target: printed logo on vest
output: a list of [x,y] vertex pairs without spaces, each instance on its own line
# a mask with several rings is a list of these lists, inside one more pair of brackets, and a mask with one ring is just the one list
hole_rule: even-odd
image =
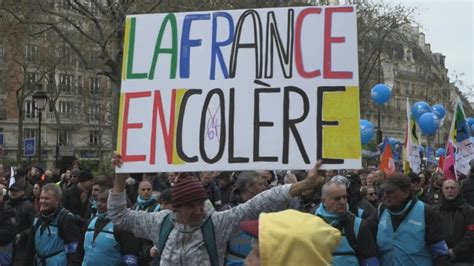
[[412,220],[408,220],[408,222],[415,225],[420,226],[422,225],[421,222],[419,222]]

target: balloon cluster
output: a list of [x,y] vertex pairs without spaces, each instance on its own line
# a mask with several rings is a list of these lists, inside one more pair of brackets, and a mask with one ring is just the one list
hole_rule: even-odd
[[[383,84],[377,84],[372,88],[371,93],[371,99],[378,105],[382,105],[390,99],[391,93],[390,89],[387,85]],[[361,119],[359,123],[360,129],[361,141],[361,145],[367,145],[374,136],[374,127],[371,122],[367,120]]]
[[444,118],[445,114],[445,110],[443,106],[439,104],[436,104],[431,107],[427,103],[423,101],[419,101],[413,105],[411,110],[412,114],[420,128],[423,135],[434,135],[440,124],[440,120]]

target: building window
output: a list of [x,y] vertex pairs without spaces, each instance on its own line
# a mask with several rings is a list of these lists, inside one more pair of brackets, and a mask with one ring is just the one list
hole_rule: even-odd
[[3,43],[0,43],[0,63],[4,63],[4,47]]
[[27,62],[34,63],[35,63],[38,61],[39,55],[39,51],[38,45],[32,44],[28,44],[26,50],[26,58]]
[[23,135],[24,139],[31,138],[36,138],[37,134],[37,129],[27,128],[24,129],[24,133]]
[[90,131],[90,135],[89,144],[91,146],[95,146],[99,145],[100,135],[100,131]]
[[27,72],[25,77],[26,79],[26,86],[28,90],[33,91],[36,89],[37,77],[36,73],[32,72]]
[[95,77],[91,77],[90,82],[90,91],[91,95],[95,95],[99,94],[100,88],[100,78]]
[[412,50],[411,49],[407,49],[406,51],[405,58],[406,61],[411,62],[413,61],[412,52]]
[[74,75],[70,74],[60,74],[60,84],[61,92],[64,93],[69,94],[73,92],[73,85]]
[[59,133],[59,145],[62,146],[70,146],[72,143],[72,132],[69,130],[60,130]]
[[65,114],[73,113],[74,111],[74,102],[60,101],[59,104],[59,112],[62,113],[67,113]]
[[75,55],[71,48],[65,44],[62,49],[63,62],[67,65],[72,66],[70,65],[75,65]]
[[33,118],[37,117],[37,111],[34,107],[33,101],[31,100],[25,100],[24,103],[24,117],[27,118]]
[[92,104],[89,109],[89,121],[99,121],[100,115],[100,109],[98,104]]
[[5,72],[4,70],[0,70],[0,94],[3,94],[5,91]]

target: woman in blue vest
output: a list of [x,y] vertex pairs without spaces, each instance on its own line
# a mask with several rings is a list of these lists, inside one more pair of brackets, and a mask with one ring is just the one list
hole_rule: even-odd
[[81,265],[81,257],[78,251],[78,244],[81,236],[80,227],[75,216],[65,209],[59,204],[61,197],[61,189],[55,184],[51,183],[46,185],[42,188],[40,199],[40,212],[39,217],[35,218],[33,227],[35,254],[35,265],[51,266],[62,265]]
[[379,258],[382,265],[450,265],[447,246],[444,240],[440,217],[431,206],[424,203],[412,195],[410,178],[400,173],[388,178],[386,182],[381,186],[384,191],[383,200],[383,205],[380,209],[377,230],[377,242],[379,253]]
[[91,219],[88,225],[83,244],[84,252],[83,266],[96,265],[104,266],[109,265],[128,265],[126,266],[138,265],[138,240],[129,232],[118,230],[110,221],[107,216],[107,207],[108,189],[104,188],[97,196],[96,200],[97,206],[97,213],[95,217]]
[[323,219],[325,222],[341,231],[341,238],[339,244],[333,252],[332,265],[338,266],[351,265],[369,265],[367,266],[379,265],[375,240],[369,227],[365,220],[355,216],[348,211],[347,194],[347,188],[346,184],[348,180],[341,176],[342,180],[332,180],[324,184],[322,190],[321,204],[317,209],[315,214]]

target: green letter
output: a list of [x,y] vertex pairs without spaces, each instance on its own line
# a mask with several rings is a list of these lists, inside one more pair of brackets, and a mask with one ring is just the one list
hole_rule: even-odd
[[136,18],[131,18],[131,22],[129,36],[128,58],[127,63],[127,79],[142,79],[147,78],[147,73],[134,73],[132,72],[133,66],[134,50],[135,34],[135,26]]
[[[148,77],[148,79],[153,80],[158,57],[159,54],[163,53],[167,53],[171,55],[170,74],[170,79],[175,79],[176,75],[177,55],[177,26],[176,19],[175,15],[171,13],[166,16],[163,21],[159,32],[155,46],[154,52],[152,60],[152,63]],[[172,41],[172,48],[161,48],[161,44],[164,32],[168,23],[171,27]]]

